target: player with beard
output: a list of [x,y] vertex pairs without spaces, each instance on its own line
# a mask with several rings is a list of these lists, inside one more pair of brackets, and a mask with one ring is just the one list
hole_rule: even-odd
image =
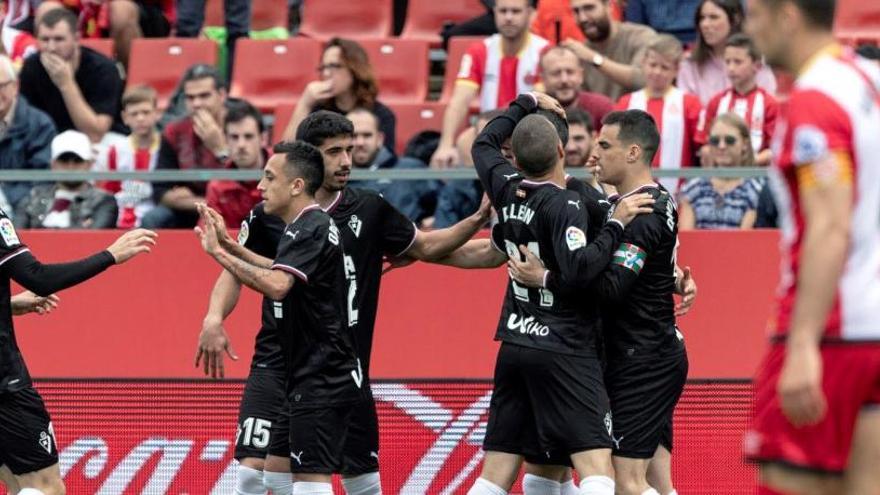
[[575,52],[583,64],[590,66],[595,70],[588,70],[585,79],[585,86],[591,90],[605,95],[615,101],[625,93],[639,89],[644,86],[644,78],[640,68],[647,46],[656,32],[649,27],[632,23],[611,21],[608,0],[572,0],[571,4],[576,20],[587,39],[586,44],[569,39],[562,44]]
[[[343,246],[346,251],[346,279],[343,283],[348,289],[348,311],[357,322],[352,328],[362,369],[367,400],[359,405],[352,418],[346,445],[343,483],[349,495],[373,495],[381,492],[378,464],[378,421],[369,387],[370,358],[382,268],[383,258],[404,256],[425,261],[443,257],[462,245],[488,220],[488,203],[472,216],[447,229],[423,232],[375,192],[346,187],[352,166],[353,126],[343,115],[319,110],[307,117],[298,128],[297,137],[318,147],[322,154],[325,167],[325,179],[316,196],[317,201],[339,226]],[[236,456],[251,458],[243,461],[251,471],[241,469],[239,474],[256,481],[262,468],[264,485],[279,494],[291,493],[289,448],[286,441],[286,417],[276,421],[284,399],[278,395],[277,375],[284,362],[278,358],[280,349],[272,324],[266,325],[272,307],[264,301],[264,327],[259,331],[249,385],[253,376],[266,374],[257,367],[257,363],[270,363],[276,378],[257,378],[261,383],[245,390],[239,426],[242,430],[236,449]],[[222,234],[226,230],[219,216],[209,211],[209,216],[218,226],[223,247],[241,257],[260,260],[247,248],[271,246],[277,231],[257,205],[250,218],[244,247]],[[212,369],[220,369],[229,341],[221,324],[203,330],[200,347],[205,348]],[[215,287],[212,301],[217,300],[212,319],[223,318],[234,308],[237,287]],[[243,444],[249,417],[271,431],[258,446]],[[254,415],[246,416],[245,410],[254,411]]]

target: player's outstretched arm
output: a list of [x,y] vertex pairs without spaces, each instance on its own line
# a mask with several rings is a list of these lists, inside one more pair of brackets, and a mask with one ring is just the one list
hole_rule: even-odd
[[510,105],[504,115],[492,119],[478,136],[472,147],[471,153],[475,169],[486,193],[493,202],[498,193],[507,183],[510,178],[519,176],[517,171],[504,156],[502,152],[502,145],[512,134],[518,122],[538,109],[537,98],[531,94],[521,94]]
[[149,252],[156,241],[157,233],[144,229],[137,229],[124,233],[106,250],[79,261],[55,264],[44,264],[39,261],[28,251],[24,251],[8,260],[7,269],[11,278],[28,290],[40,296],[45,297],[80,283],[93,277],[115,264],[121,264],[139,254]]
[[234,352],[223,324],[225,320],[235,307],[239,299],[241,283],[228,271],[223,270],[219,276],[211,293],[207,312],[199,335],[195,365],[198,369],[201,362],[205,375],[214,378],[221,378],[225,377],[224,362],[224,353],[234,360],[239,358]]
[[240,282],[274,300],[280,300],[284,298],[294,283],[294,276],[283,271],[265,268],[251,264],[229,253],[220,246],[217,233],[213,223],[209,222],[203,227],[198,227],[194,229],[200,240],[203,249]]
[[433,263],[460,268],[467,269],[496,268],[504,264],[506,256],[493,247],[489,239],[472,239],[445,257],[432,261]]
[[448,255],[465,244],[470,239],[488,222],[491,214],[491,204],[485,195],[478,211],[452,226],[447,228],[428,232],[424,231],[417,231],[414,243],[405,254],[410,257],[424,261],[429,261],[438,259]]
[[54,294],[47,297],[38,296],[32,292],[28,291],[24,291],[9,298],[13,316],[18,316],[31,313],[36,313],[40,315],[45,315],[57,308],[60,298]]

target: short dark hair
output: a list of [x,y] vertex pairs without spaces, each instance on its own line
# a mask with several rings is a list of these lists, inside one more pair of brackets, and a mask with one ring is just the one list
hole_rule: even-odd
[[306,117],[298,126],[296,134],[296,139],[306,142],[314,146],[322,146],[325,140],[339,136],[352,136],[354,132],[353,125],[345,116],[335,112],[324,110],[319,110]]
[[725,47],[734,47],[744,49],[746,49],[750,57],[754,61],[758,61],[761,59],[761,55],[751,37],[743,33],[737,33],[730,36],[725,43]]
[[371,110],[364,107],[356,107],[348,112],[347,112],[346,116],[352,114],[364,114],[370,116],[374,122],[375,126],[377,132],[382,132],[381,125],[380,121],[377,115]]
[[589,132],[594,132],[593,116],[587,111],[579,108],[575,108],[567,111],[566,112],[569,128],[573,125],[581,125]]
[[181,89],[188,82],[209,78],[213,80],[215,89],[219,90],[225,88],[224,80],[219,71],[212,65],[200,63],[188,67],[181,78],[180,87]]
[[38,34],[40,25],[51,28],[61,22],[67,23],[74,37],[77,33],[78,18],[73,12],[63,7],[51,9],[40,17],[36,31]]
[[229,103],[224,123],[224,132],[225,132],[229,124],[240,122],[249,117],[254,119],[256,122],[260,133],[264,133],[265,127],[261,113],[251,104],[244,100],[237,100]]
[[277,155],[283,154],[285,159],[284,166],[285,175],[290,179],[301,178],[305,181],[305,192],[313,197],[322,184],[324,176],[324,168],[322,155],[316,147],[306,142],[297,140],[298,141],[283,141],[273,146],[273,152]]
[[560,139],[556,128],[546,117],[535,114],[527,116],[518,123],[513,132],[511,139],[513,153],[519,166],[525,175],[533,177],[542,175],[551,169],[556,163],[558,158],[557,145]]
[[561,116],[557,113],[549,110],[539,109],[535,113],[544,117],[553,125],[557,132],[559,138],[562,143],[563,147],[567,144],[569,136],[569,125],[566,119]]
[[639,145],[643,150],[646,164],[651,164],[660,144],[660,136],[655,121],[651,115],[641,110],[612,111],[603,118],[603,126],[615,125],[619,126],[618,139],[626,145],[633,144]]

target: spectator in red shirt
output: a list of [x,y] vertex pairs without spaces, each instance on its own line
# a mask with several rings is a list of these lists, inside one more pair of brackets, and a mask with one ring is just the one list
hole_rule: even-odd
[[697,134],[697,142],[702,145],[700,153],[704,165],[708,165],[710,147],[707,144],[709,127],[718,115],[729,112],[733,112],[744,120],[748,126],[755,157],[754,164],[761,166],[769,165],[772,158],[770,143],[775,126],[778,113],[778,104],[773,95],[757,85],[757,74],[763,68],[762,57],[752,41],[747,35],[740,33],[731,36],[726,43],[724,58],[726,74],[732,86],[714,96],[708,103]]
[[605,115],[613,110],[614,104],[608,97],[603,94],[582,90],[584,79],[584,71],[576,53],[570,48],[563,46],[559,46],[548,49],[543,55],[540,62],[541,78],[546,93],[556,99],[568,111],[575,109],[580,109],[589,113],[593,120],[591,128],[597,131],[601,128],[601,122]]
[[[255,170],[261,170],[269,156],[264,147],[267,137],[260,112],[249,103],[243,101],[231,106],[227,113],[224,125],[226,140],[230,149],[230,158],[227,164],[228,168]],[[261,195],[256,187],[259,181],[212,180],[207,184],[206,203],[222,215],[227,225],[238,225],[245,219],[251,209],[261,201]]]

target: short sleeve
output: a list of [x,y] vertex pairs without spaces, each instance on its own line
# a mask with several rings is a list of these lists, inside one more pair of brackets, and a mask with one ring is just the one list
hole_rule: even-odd
[[251,209],[247,216],[241,221],[238,237],[239,244],[251,251],[262,256],[269,257],[275,257],[277,246],[273,246],[267,234],[266,215],[263,210],[263,205],[259,204]]
[[814,164],[826,158],[835,152],[848,151],[853,133],[851,122],[845,110],[836,102],[826,95],[818,91],[804,91],[792,95],[789,103],[788,128],[791,135],[791,160],[796,165]]
[[0,267],[14,257],[28,250],[26,246],[21,241],[10,218],[0,209]]
[[278,253],[271,268],[289,273],[307,283],[318,267],[326,244],[330,242],[335,230],[335,240],[337,245],[339,241],[338,229],[332,225],[328,228],[318,228],[311,230],[305,230],[289,225],[285,230],[278,248]]
[[[89,105],[96,114],[105,115],[115,118],[119,110],[119,97],[121,93],[122,84],[117,70],[112,63],[100,60],[95,63],[94,73],[88,76],[84,84],[88,88],[82,88],[85,98]],[[96,53],[94,56],[99,57]]]
[[459,67],[459,71],[457,75],[456,82],[470,84],[479,88],[483,85],[484,67],[486,55],[486,49],[484,43],[480,42],[475,42],[469,46],[462,58]]
[[379,197],[380,204],[383,252],[398,256],[406,252],[413,244],[417,233],[416,228],[412,221],[404,215],[387,201],[383,198]]

